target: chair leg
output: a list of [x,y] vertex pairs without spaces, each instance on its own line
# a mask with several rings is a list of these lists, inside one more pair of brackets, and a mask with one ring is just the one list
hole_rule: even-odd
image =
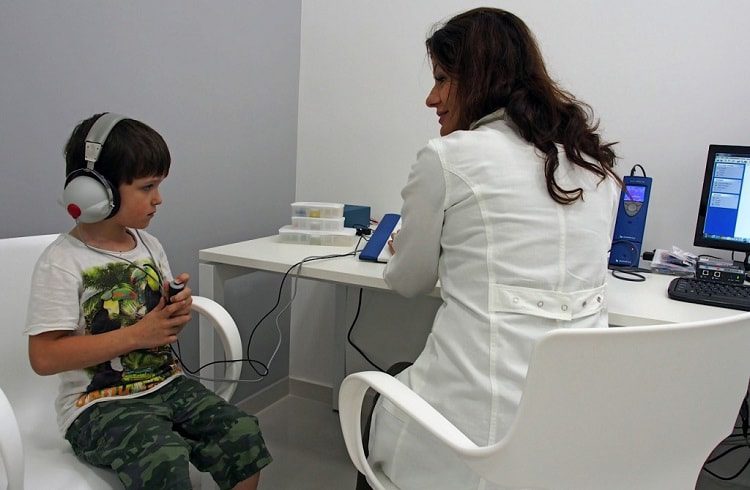
[[[365,456],[369,456],[369,440],[372,418],[375,406],[378,400],[380,395],[376,394],[372,399],[372,403],[366,408],[368,412],[367,415],[366,422],[363,428],[363,440]],[[401,361],[394,364],[386,371],[389,375],[394,376],[398,374],[408,367],[413,363]],[[358,472],[356,490],[372,490],[364,475]]]

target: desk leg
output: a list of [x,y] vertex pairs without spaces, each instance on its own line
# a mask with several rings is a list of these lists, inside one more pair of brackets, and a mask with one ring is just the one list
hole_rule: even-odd
[[[225,281],[237,276],[254,272],[256,270],[213,263],[199,263],[199,272],[198,285],[199,295],[213,300],[225,307]],[[214,330],[207,319],[201,316],[199,320],[199,366],[212,361],[217,357],[215,349],[216,337]],[[200,489],[219,489],[209,473],[200,473]],[[223,371],[217,372],[216,365],[207,367],[200,375],[213,378],[223,375]],[[216,382],[201,380],[204,385],[213,391]]]
[[[225,307],[225,281],[238,276],[255,272],[255,270],[235,266],[210,263],[199,263],[199,280],[198,285],[199,295],[211,299]],[[199,320],[199,361],[200,365],[216,360],[217,356],[216,349],[216,336],[212,326],[208,320],[201,316]],[[223,371],[217,370],[217,365],[207,367],[200,375],[213,378],[223,376]],[[213,391],[215,383],[211,381],[201,381],[205,386]]]
[[[224,292],[224,282],[221,272],[223,266],[209,263],[199,263],[199,295],[213,300],[222,305],[225,305]],[[215,360],[215,335],[212,327],[207,320],[202,317],[199,320],[199,363],[202,365]],[[213,378],[216,377],[216,370],[214,365],[203,370],[201,375]],[[205,386],[213,391],[215,383],[212,381],[201,381]]]
[[[208,263],[199,263],[199,295],[213,300],[220,304],[224,305],[224,282],[221,276],[221,266]],[[201,316],[199,320],[199,365],[202,365],[215,359],[214,344],[215,346],[215,334],[212,327],[207,320]],[[201,487],[206,489],[217,488],[210,474],[204,473],[200,473],[200,480]],[[210,366],[202,371],[201,375],[209,377],[216,377],[216,371],[215,366]],[[209,389],[213,391],[215,382],[211,381],[201,380],[202,383]]]
[[333,369],[332,392],[332,407],[334,411],[338,411],[338,398],[340,386],[347,373],[346,370],[346,353],[348,326],[347,306],[349,291],[354,289],[338,283],[335,287],[335,315],[334,336]]

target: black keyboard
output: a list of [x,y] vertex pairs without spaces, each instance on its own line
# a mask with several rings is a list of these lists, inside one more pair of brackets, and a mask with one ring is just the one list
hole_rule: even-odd
[[741,310],[750,311],[750,285],[730,284],[725,284],[691,278],[677,278],[671,281],[668,290],[668,296],[675,300]]

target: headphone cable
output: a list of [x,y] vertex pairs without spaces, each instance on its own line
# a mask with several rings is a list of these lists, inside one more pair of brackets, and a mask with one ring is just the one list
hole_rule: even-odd
[[[298,279],[302,266],[307,262],[352,256],[355,256],[359,251],[358,249],[363,237],[360,237],[352,252],[341,254],[335,254],[307,257],[289,267],[284,274],[280,283],[276,301],[272,308],[259,319],[252,328],[246,346],[244,359],[217,360],[206,363],[193,370],[189,369],[179,357],[177,358],[187,373],[196,378],[206,380],[233,382],[257,382],[261,380],[269,374],[269,369],[267,365],[250,357],[250,347],[255,333],[264,320],[274,312],[278,307],[280,303],[284,284],[286,279],[295,268],[300,268],[294,277]],[[220,364],[232,363],[234,362],[247,362],[259,378],[254,380],[235,380],[201,377],[195,374],[210,366]],[[280,338],[276,349],[270,358],[269,365],[273,359],[278,349],[281,340]],[[288,308],[286,305],[279,314]],[[256,368],[256,364],[260,366],[261,370]],[[173,349],[176,356],[177,354]]]

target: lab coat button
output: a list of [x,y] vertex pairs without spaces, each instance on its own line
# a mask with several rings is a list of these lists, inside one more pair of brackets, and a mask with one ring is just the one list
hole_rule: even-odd
[[519,298],[518,297],[514,297],[513,299],[513,303],[517,303],[519,302]]
[[543,307],[544,304],[543,301],[539,301],[537,304],[539,308]]
[[597,302],[601,303],[602,299],[602,297],[601,296],[597,296]]
[[583,307],[587,306],[587,301],[583,301],[582,305]]
[[568,310],[568,306],[566,305],[561,305],[561,309],[562,311],[566,311]]

